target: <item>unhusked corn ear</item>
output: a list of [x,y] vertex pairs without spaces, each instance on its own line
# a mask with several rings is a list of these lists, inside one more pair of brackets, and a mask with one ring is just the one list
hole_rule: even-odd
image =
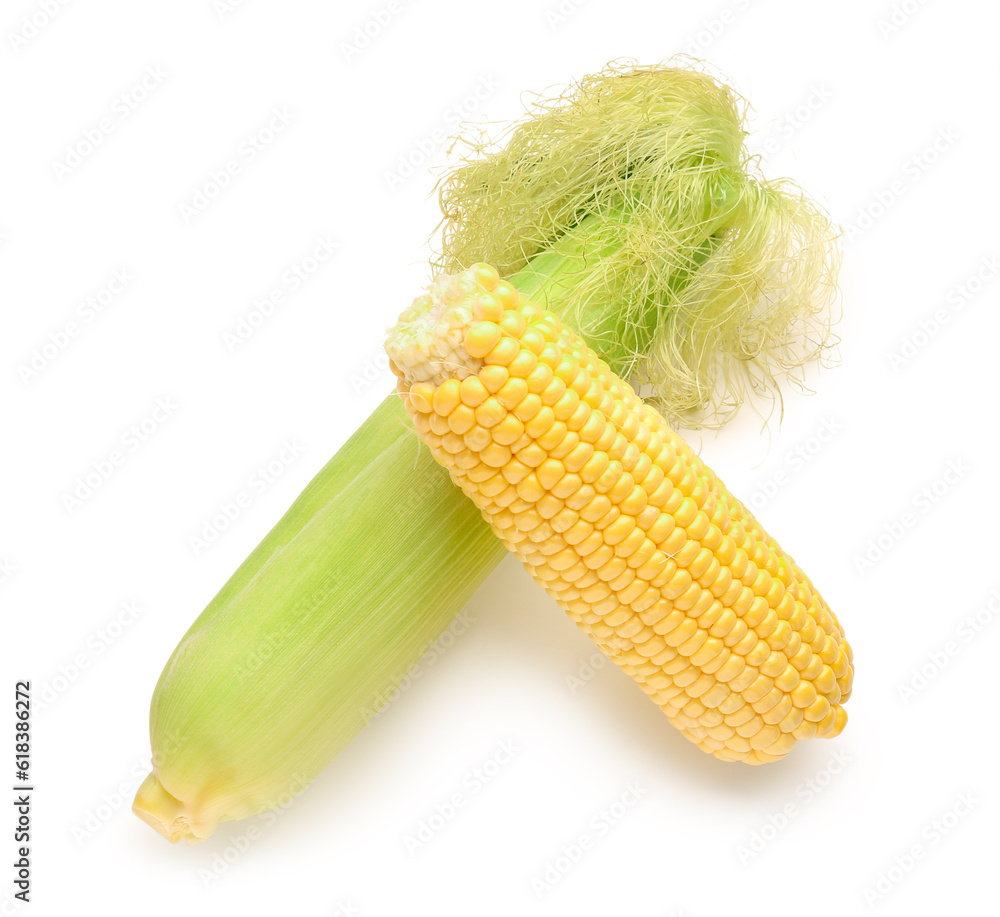
[[136,793],[133,812],[172,842],[197,843],[213,834],[219,823],[248,817],[285,804],[311,782],[380,710],[505,553],[475,510],[414,438],[399,398],[392,393],[313,480],[197,618],[169,658],[154,691],[150,707],[150,733],[154,770]]
[[385,343],[401,394],[422,440],[481,511],[495,532],[569,615],[654,700],[688,739],[720,759],[758,764],[783,758],[798,740],[839,735],[847,720],[844,708],[853,680],[852,651],[835,616],[800,569],[678,435],[556,317],[520,295],[488,265],[479,264],[444,279],[402,315]]

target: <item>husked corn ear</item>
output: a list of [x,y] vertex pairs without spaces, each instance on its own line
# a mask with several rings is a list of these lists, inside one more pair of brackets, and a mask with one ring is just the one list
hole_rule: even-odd
[[688,739],[720,759],[758,764],[783,758],[798,740],[838,735],[844,727],[853,674],[852,653],[837,619],[801,570],[678,435],[553,314],[530,302],[485,263],[439,280],[429,295],[419,298],[390,332],[386,346],[405,403],[422,440],[480,510],[498,536],[596,644],[637,682]]

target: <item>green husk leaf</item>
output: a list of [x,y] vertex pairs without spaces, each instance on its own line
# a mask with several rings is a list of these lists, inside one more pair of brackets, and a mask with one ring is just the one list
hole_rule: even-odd
[[220,821],[242,818],[272,808],[302,790],[367,724],[506,552],[472,504],[464,499],[413,433],[400,399],[389,396],[318,475],[188,630],[166,665],[154,693],[149,722],[156,773],[136,798],[135,811],[169,839],[194,843],[210,835]]

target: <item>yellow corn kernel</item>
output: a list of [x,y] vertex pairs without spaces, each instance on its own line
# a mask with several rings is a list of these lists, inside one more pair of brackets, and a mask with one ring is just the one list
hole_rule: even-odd
[[[584,342],[550,314],[504,288],[505,312],[497,314],[498,281],[491,294],[467,272],[455,276],[439,301],[427,304],[439,323],[457,332],[462,342],[444,369],[426,366],[426,352],[408,344],[412,337],[390,335],[387,347],[400,392],[422,438],[435,448],[434,454],[536,579],[615,662],[631,675],[689,740],[721,759],[757,764],[781,759],[799,739],[838,735],[847,721],[841,702],[849,696],[853,673],[851,651],[836,618],[802,572],[676,433],[592,352]],[[505,484],[496,493],[493,475]]]

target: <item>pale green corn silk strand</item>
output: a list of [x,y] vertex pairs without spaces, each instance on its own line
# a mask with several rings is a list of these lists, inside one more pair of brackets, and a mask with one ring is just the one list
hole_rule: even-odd
[[840,257],[839,234],[825,214],[790,182],[765,182],[745,147],[744,101],[708,73],[668,64],[649,67],[613,65],[562,94],[536,100],[526,120],[504,132],[496,143],[483,134],[467,137],[468,161],[448,174],[439,187],[443,221],[437,267],[449,273],[480,260],[495,264],[503,277],[524,270],[528,261],[598,215],[591,231],[602,254],[581,269],[577,261],[564,266],[547,304],[593,345],[610,346],[625,377],[671,421],[689,426],[726,421],[750,390],[776,394],[776,375],[801,381],[800,368],[832,346],[829,317]]
[[[443,185],[445,229],[440,265],[448,269],[478,260],[493,262],[524,293],[567,318],[618,371],[659,381],[658,396],[676,412],[702,406],[715,378],[725,378],[730,363],[783,353],[790,323],[814,314],[832,279],[828,225],[803,197],[749,177],[737,99],[727,88],[701,73],[668,67],[609,70],[538,110],[511,134],[507,147],[461,167]],[[416,439],[400,398],[389,396],[315,478],[194,623],[168,661],[154,693],[150,718],[154,771],[137,793],[134,811],[170,839],[195,842],[211,834],[220,821],[245,817],[282,804],[302,790],[369,721],[506,553],[479,514]]]

